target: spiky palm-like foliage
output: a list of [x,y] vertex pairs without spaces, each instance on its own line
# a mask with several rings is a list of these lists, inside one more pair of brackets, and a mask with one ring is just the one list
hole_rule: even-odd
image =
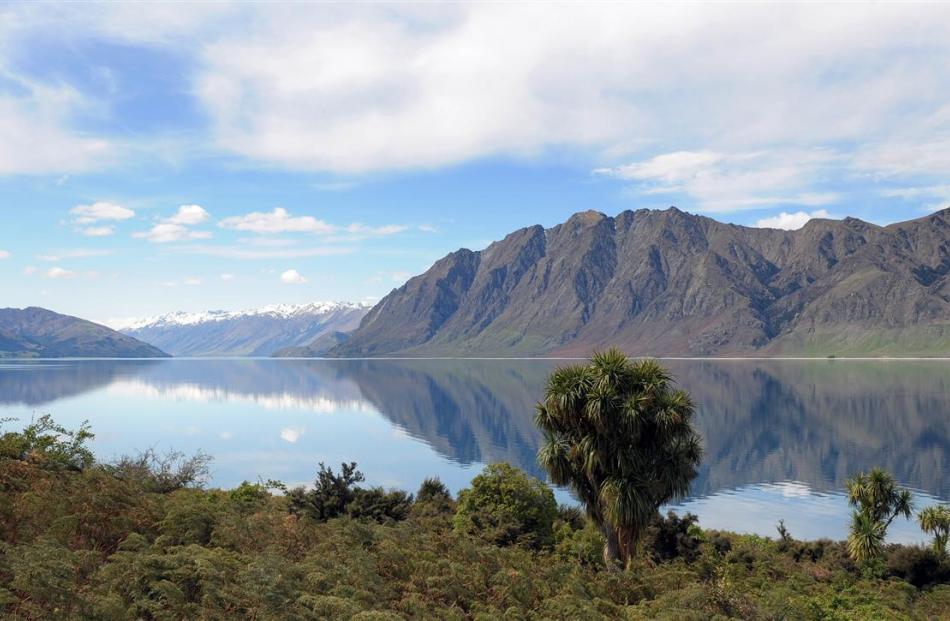
[[883,552],[883,548],[886,531],[882,522],[874,520],[866,514],[855,510],[852,514],[852,521],[847,542],[849,553],[853,559],[859,562],[863,562],[880,557]]
[[600,527],[606,539],[604,554],[608,566],[628,562],[635,553],[637,544],[661,505],[686,494],[702,457],[701,439],[692,424],[695,408],[688,394],[675,388],[667,370],[653,360],[631,361],[622,351],[612,349],[593,355],[588,364],[558,368],[549,378],[543,402],[537,405],[536,421],[546,437],[538,458],[554,483],[570,487],[584,504],[588,514]]
[[950,508],[946,505],[936,505],[925,508],[919,512],[918,519],[921,529],[933,535],[933,549],[940,557],[946,557],[947,553],[947,544],[950,539]]
[[887,529],[893,520],[899,515],[909,519],[913,515],[912,493],[907,489],[898,486],[892,475],[881,469],[874,469],[867,473],[861,473],[848,480],[846,487],[850,505],[856,508],[852,515],[851,531],[848,540],[849,551],[853,559],[860,562],[868,561],[880,557]]

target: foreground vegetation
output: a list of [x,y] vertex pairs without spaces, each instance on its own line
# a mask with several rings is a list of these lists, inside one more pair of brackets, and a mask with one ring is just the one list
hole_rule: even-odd
[[244,484],[230,491],[200,489],[208,460],[148,453],[111,464],[97,463],[85,446],[89,431],[68,432],[44,418],[21,432],[0,436],[0,617],[7,619],[422,619],[940,619],[950,610],[950,565],[935,547],[882,546],[879,563],[857,563],[844,542],[794,540],[783,528],[776,539],[701,530],[692,516],[655,516],[639,537],[638,552],[629,559],[626,571],[607,571],[600,527],[573,508],[558,507],[549,488],[506,464],[488,466],[456,500],[437,480],[427,480],[415,495],[361,486],[362,476],[352,463],[336,471],[321,466],[313,487],[278,491],[279,483]]

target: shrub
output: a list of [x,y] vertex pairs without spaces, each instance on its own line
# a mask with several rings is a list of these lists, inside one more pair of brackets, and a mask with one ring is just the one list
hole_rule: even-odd
[[124,456],[106,468],[117,478],[132,482],[150,492],[165,494],[185,488],[200,488],[209,479],[212,457],[201,452],[189,457],[178,451],[170,451],[161,455],[151,448],[134,456]]
[[827,550],[832,546],[832,541],[825,539],[820,540],[804,542],[794,542],[791,549],[793,558],[797,563],[806,560],[814,563],[824,558]]
[[[355,484],[364,480],[364,476],[357,468],[355,462],[341,464],[340,475],[320,462],[317,478],[313,490],[306,490],[303,486],[287,491],[290,512],[295,515],[307,517],[317,522],[325,522],[331,519],[347,515],[354,518],[371,519],[378,522],[399,521],[408,518],[413,504],[413,496],[401,490],[393,490],[387,491],[380,487],[362,488]],[[281,487],[281,485],[273,482],[267,485]]]
[[220,493],[202,493],[191,490],[182,490],[169,496],[166,502],[165,516],[159,524],[160,538],[156,541],[163,545],[186,545],[190,544],[207,545],[210,541],[221,512],[226,508],[222,506]]
[[345,515],[347,507],[355,497],[355,484],[364,481],[364,476],[357,468],[355,462],[341,464],[340,475],[336,474],[321,461],[313,490],[307,490],[301,486],[288,492],[291,513],[306,516],[318,522]]
[[586,518],[582,510],[578,506],[563,505],[559,505],[557,511],[557,520],[569,525],[571,529],[576,530],[584,528],[588,520]]
[[585,521],[580,528],[575,529],[569,522],[558,521],[554,534],[555,542],[555,553],[557,557],[565,561],[573,561],[585,566],[596,568],[604,568],[603,552],[604,539],[602,534],[596,525],[589,521]]
[[656,518],[644,551],[667,558],[685,558],[696,552],[693,543],[701,541],[694,564],[660,562],[638,555],[630,572],[604,571],[602,530],[570,507],[557,509],[546,487],[511,467],[488,468],[465,494],[465,508],[483,520],[532,512],[546,517],[518,527],[531,535],[539,530],[538,522],[554,523],[553,549],[495,545],[478,537],[460,536],[448,529],[449,513],[392,521],[392,516],[451,499],[435,485],[427,485],[422,502],[404,493],[354,486],[355,469],[338,475],[351,497],[340,518],[319,522],[287,515],[288,498],[269,496],[270,483],[245,483],[231,491],[192,489],[157,494],[148,479],[118,479],[109,468],[95,463],[79,472],[66,468],[49,468],[49,462],[2,459],[0,463],[0,501],[6,501],[0,532],[0,619],[15,621],[91,619],[107,621],[130,619],[379,619],[660,619],[669,621],[717,619],[944,619],[950,604],[950,573],[934,549],[884,546],[885,557],[856,567],[844,542],[787,540],[784,553],[775,541],[756,536],[700,531],[691,516]]
[[239,486],[229,491],[228,495],[231,501],[237,505],[242,512],[248,512],[260,507],[270,496],[267,487],[262,484],[253,484],[243,480]]
[[698,517],[690,513],[681,518],[674,511],[669,511],[665,517],[657,515],[648,532],[649,550],[655,561],[666,561],[681,557],[688,562],[692,562],[698,557],[702,540],[696,530]]
[[9,586],[23,595],[25,600],[44,608],[68,612],[77,606],[81,600],[74,586],[82,575],[83,559],[90,560],[95,555],[86,551],[75,552],[60,544],[44,539],[31,544],[18,546],[7,550],[8,561],[12,576]]
[[452,501],[452,496],[445,484],[438,478],[426,478],[422,483],[416,495],[416,502],[434,502],[439,503]]
[[718,557],[724,556],[732,550],[732,542],[729,538],[718,533],[716,533],[710,537],[709,542]]
[[932,548],[924,548],[916,546],[894,546],[888,549],[886,565],[888,575],[899,577],[919,588],[934,584],[950,582],[950,564],[946,563],[941,555]]
[[412,495],[400,490],[393,490],[387,491],[380,487],[375,487],[368,489],[355,488],[353,500],[346,506],[347,513],[354,518],[372,519],[378,522],[399,521],[407,518],[411,510],[413,502]]
[[552,491],[544,483],[505,463],[499,463],[488,466],[472,480],[472,488],[461,491],[454,523],[456,531],[474,534],[501,546],[516,544],[537,548],[551,545],[553,538],[553,525],[557,512],[557,505]]
[[[66,470],[81,471],[91,466],[94,462],[94,456],[85,444],[95,436],[89,430],[88,422],[83,422],[78,430],[71,431],[55,423],[49,415],[44,415],[25,427],[22,432],[7,432],[0,436],[0,459],[11,459],[29,462],[41,467],[54,470]],[[1,424],[16,419],[1,419]]]
[[437,478],[426,478],[422,483],[415,497],[415,503],[413,511],[420,515],[437,515],[450,513],[454,513],[456,505],[448,488]]

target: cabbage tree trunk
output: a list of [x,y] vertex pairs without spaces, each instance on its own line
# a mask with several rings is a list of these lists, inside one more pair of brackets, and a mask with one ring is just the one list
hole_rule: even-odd
[[603,528],[603,533],[605,540],[605,544],[603,550],[603,558],[605,566],[608,571],[620,571],[624,566],[624,560],[621,555],[621,546],[617,530],[606,524]]

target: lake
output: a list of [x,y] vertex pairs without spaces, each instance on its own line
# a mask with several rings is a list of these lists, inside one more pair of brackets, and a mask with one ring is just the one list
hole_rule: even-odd
[[[437,475],[455,490],[465,487],[485,463],[506,461],[541,477],[535,457],[541,437],[533,425],[534,403],[540,398],[547,374],[564,360],[384,360],[174,359],[170,360],[73,360],[0,362],[0,417],[18,417],[3,428],[20,427],[35,414],[50,413],[58,423],[74,428],[88,418],[96,435],[92,445],[98,457],[105,460],[154,446],[157,450],[202,451],[214,456],[212,485],[231,487],[245,480],[276,478],[291,484],[312,482],[318,462],[357,461],[369,483],[414,490],[424,477]],[[950,363],[945,361],[749,360],[666,360],[681,386],[691,393],[698,405],[697,424],[704,438],[705,459],[689,496],[673,508],[698,514],[702,526],[775,536],[775,524],[782,518],[796,538],[845,537],[850,509],[840,491],[851,474],[880,465],[916,491],[918,507],[950,498],[947,476],[950,451]],[[892,526],[888,540],[906,542],[926,540],[914,523],[898,519]],[[571,502],[568,493],[558,491],[560,501]]]

